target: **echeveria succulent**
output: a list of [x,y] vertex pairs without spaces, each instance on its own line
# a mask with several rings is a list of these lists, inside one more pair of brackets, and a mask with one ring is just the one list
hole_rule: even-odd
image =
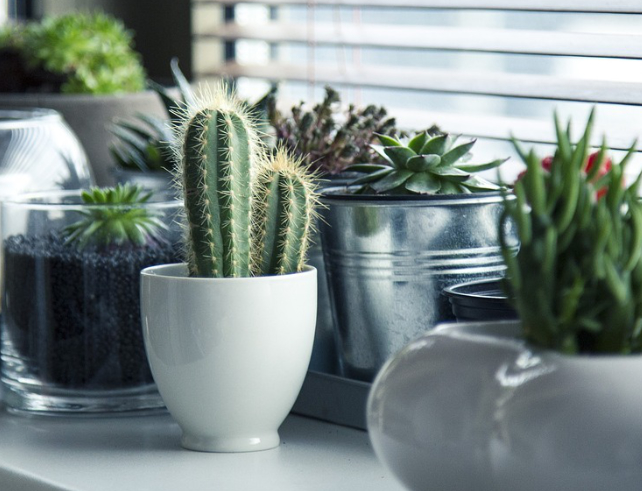
[[424,131],[409,139],[399,139],[384,135],[377,135],[382,145],[372,145],[373,149],[380,155],[384,162],[380,164],[367,163],[352,165],[347,169],[367,174],[352,183],[354,192],[361,193],[392,194],[453,194],[495,191],[500,187],[474,174],[481,171],[495,168],[502,164],[506,159],[495,160],[491,162],[479,164],[468,163],[470,151],[476,140],[456,145],[457,137],[435,131]]

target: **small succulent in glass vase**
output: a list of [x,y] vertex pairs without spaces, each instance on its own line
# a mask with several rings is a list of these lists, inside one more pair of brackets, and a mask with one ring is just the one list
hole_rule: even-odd
[[515,223],[521,246],[516,256],[504,249],[504,256],[508,269],[507,288],[521,319],[526,339],[537,346],[567,353],[614,353],[624,354],[642,351],[642,204],[638,195],[642,173],[631,185],[625,183],[625,170],[635,150],[633,145],[619,162],[607,156],[608,147],[605,141],[599,151],[589,155],[593,117],[592,113],[582,137],[576,145],[571,144],[570,129],[564,129],[556,118],[557,148],[553,158],[541,160],[533,151],[526,153],[516,141],[516,147],[528,169],[514,185],[515,201],[505,201],[505,221],[510,219]]
[[81,249],[91,244],[96,248],[102,249],[117,246],[139,247],[164,240],[160,232],[167,229],[167,225],[159,218],[158,214],[140,206],[150,201],[153,192],[145,192],[139,187],[128,184],[105,189],[95,188],[81,193],[84,204],[97,206],[78,211],[84,217],[64,228],[64,232],[67,236],[66,243],[77,243]]
[[[144,267],[178,260],[177,231],[173,223],[181,205],[171,197],[155,196],[139,187],[127,184],[105,189],[95,188],[86,191],[28,196],[6,204],[4,219],[5,285],[4,334],[16,357],[30,374],[44,386],[75,391],[116,390],[149,386],[153,383],[145,355],[140,324],[139,274]],[[8,230],[22,230],[17,233]]]

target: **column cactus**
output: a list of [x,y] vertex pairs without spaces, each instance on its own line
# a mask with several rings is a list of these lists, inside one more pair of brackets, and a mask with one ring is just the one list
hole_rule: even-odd
[[302,270],[305,260],[315,217],[315,208],[317,204],[315,189],[311,175],[303,165],[301,159],[289,154],[285,148],[279,148],[261,167],[257,176],[255,188],[255,199],[253,211],[253,269],[256,275],[283,274]]
[[274,156],[267,156],[257,134],[251,114],[225,86],[221,85],[215,89],[214,95],[184,110],[174,150],[179,166],[177,179],[183,190],[187,223],[187,260],[190,275],[202,277],[240,277],[290,273],[301,270],[304,264],[317,202],[312,175],[308,174],[300,160],[293,158],[284,150],[277,150]]
[[178,181],[182,184],[188,228],[187,257],[190,276],[213,277],[242,277],[250,275],[251,254],[250,249],[251,217],[251,173],[259,150],[259,141],[251,118],[244,107],[222,86],[215,91],[215,95],[187,109],[183,117],[183,123],[179,131],[180,138],[176,149],[180,160]]

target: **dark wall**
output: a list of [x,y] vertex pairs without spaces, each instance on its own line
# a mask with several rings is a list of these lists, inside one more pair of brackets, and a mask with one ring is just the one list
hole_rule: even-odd
[[122,19],[129,28],[135,31],[136,49],[142,54],[148,74],[152,79],[162,83],[170,83],[172,79],[169,64],[170,59],[175,56],[179,58],[182,71],[191,79],[192,70],[191,49],[191,27],[190,0],[109,0],[109,5],[104,6],[106,11]]

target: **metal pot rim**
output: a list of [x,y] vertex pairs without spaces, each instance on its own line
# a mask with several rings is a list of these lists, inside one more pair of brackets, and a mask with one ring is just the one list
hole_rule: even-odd
[[[350,193],[350,187],[329,187],[322,190],[321,195],[321,200],[329,204],[348,203],[353,202],[363,204],[391,206],[392,205],[404,206],[447,205],[469,205],[473,203],[487,204],[488,203],[499,203],[503,201],[503,197],[500,191],[467,194],[435,195],[389,195],[355,194]],[[514,199],[514,195],[509,194],[507,199]]]

